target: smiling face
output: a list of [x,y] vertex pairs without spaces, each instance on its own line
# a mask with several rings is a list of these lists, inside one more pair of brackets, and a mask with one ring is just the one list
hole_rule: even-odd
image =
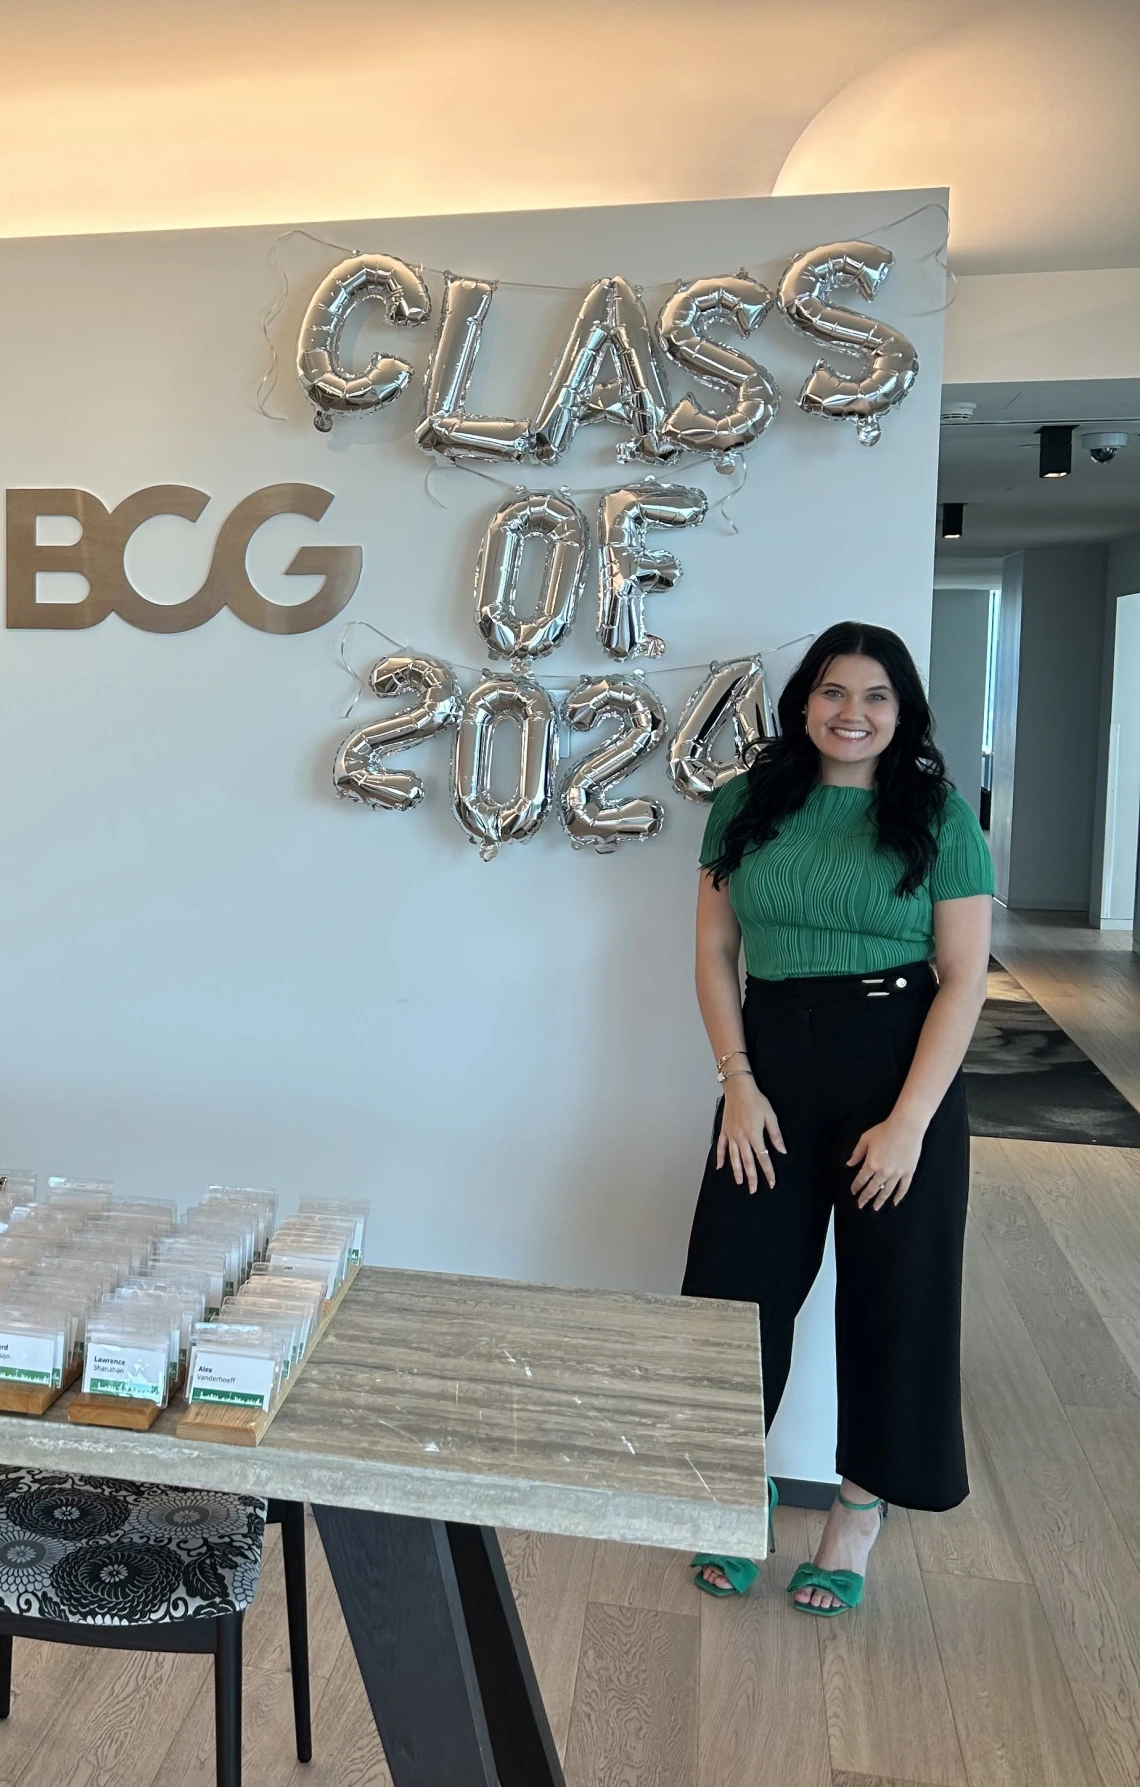
[[804,717],[807,733],[820,754],[822,779],[871,787],[877,760],[893,739],[899,718],[899,700],[883,665],[864,655],[841,655],[831,660],[809,697]]

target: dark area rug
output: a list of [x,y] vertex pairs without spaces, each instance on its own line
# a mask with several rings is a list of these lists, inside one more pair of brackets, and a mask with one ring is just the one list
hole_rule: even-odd
[[1140,1148],[1140,1113],[1000,963],[991,959],[986,1003],[964,1064],[971,1132],[979,1136]]

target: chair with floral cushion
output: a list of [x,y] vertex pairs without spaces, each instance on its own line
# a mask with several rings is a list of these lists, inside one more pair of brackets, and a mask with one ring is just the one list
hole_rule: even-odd
[[38,1470],[0,1467],[0,1720],[10,1713],[13,1637],[119,1649],[212,1654],[214,1658],[217,1787],[241,1787],[242,1621],[257,1590],[266,1520],[281,1522],[298,1759],[311,1760],[303,1508],[242,1496]]

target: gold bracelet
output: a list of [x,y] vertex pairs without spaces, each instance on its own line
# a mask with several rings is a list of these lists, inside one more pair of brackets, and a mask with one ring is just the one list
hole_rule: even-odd
[[726,1062],[737,1055],[746,1055],[746,1050],[742,1049],[735,1049],[725,1053],[716,1060],[716,1070],[719,1077],[723,1077],[723,1071]]
[[721,1073],[718,1077],[722,1084],[734,1077],[752,1077],[752,1071],[750,1067],[742,1070],[735,1070],[729,1074]]

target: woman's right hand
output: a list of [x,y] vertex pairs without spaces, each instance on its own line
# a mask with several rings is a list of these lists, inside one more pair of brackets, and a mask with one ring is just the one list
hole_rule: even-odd
[[723,1111],[716,1157],[717,1167],[722,1168],[728,1161],[738,1186],[746,1182],[751,1195],[757,1191],[761,1173],[771,1189],[775,1184],[775,1174],[769,1152],[769,1144],[783,1154],[786,1150],[774,1110],[750,1074],[734,1074],[725,1082]]

